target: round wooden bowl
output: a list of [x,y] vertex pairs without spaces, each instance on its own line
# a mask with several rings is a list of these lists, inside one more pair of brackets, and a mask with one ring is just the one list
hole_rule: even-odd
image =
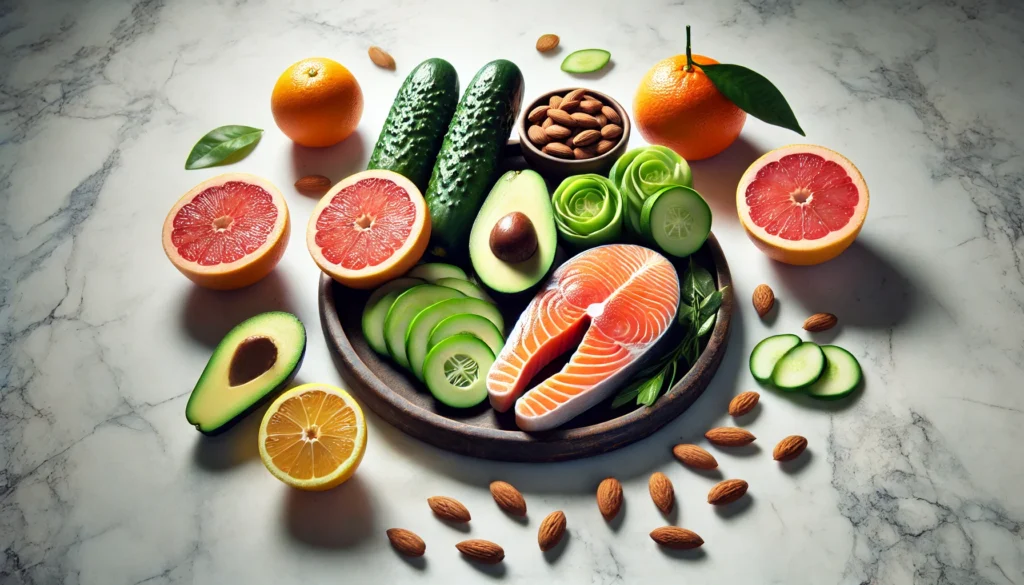
[[544,153],[530,141],[527,135],[527,129],[530,124],[527,119],[529,112],[540,105],[547,105],[551,96],[556,95],[563,96],[578,87],[568,87],[547,92],[538,97],[523,109],[517,123],[517,130],[520,137],[519,144],[523,155],[530,167],[544,175],[562,178],[572,175],[591,173],[606,175],[616,161],[626,151],[631,131],[631,122],[627,111],[613,98],[604,93],[588,89],[587,93],[599,98],[606,105],[613,108],[621,117],[623,132],[617,144],[607,153],[588,159],[579,160],[561,159]]
[[[706,389],[725,354],[734,304],[731,285],[726,293],[710,338],[696,365],[650,407],[625,406],[614,410],[610,408],[610,398],[558,429],[541,433],[527,433],[516,429],[513,411],[500,414],[490,408],[487,401],[475,408],[463,410],[449,408],[434,400],[426,387],[400,367],[371,349],[362,335],[361,314],[369,293],[346,288],[322,274],[319,289],[319,304],[322,327],[337,363],[356,384],[351,390],[362,403],[392,425],[414,437],[445,450],[481,458],[510,461],[548,462],[591,456],[621,447],[650,435],[685,411]],[[732,284],[729,268],[717,239],[712,235],[694,258],[714,275],[720,288]],[[518,317],[522,307],[503,307],[509,328]],[[687,260],[676,260],[676,269],[682,274]]]

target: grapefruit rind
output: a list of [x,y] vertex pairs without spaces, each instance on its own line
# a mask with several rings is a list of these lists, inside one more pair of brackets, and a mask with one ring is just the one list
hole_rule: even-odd
[[[163,246],[165,253],[176,268],[197,285],[216,290],[228,290],[240,288],[253,284],[268,275],[281,259],[287,246],[290,232],[290,217],[286,202],[280,191],[269,180],[247,173],[225,173],[200,182],[179,199],[166,216],[162,233]],[[233,262],[205,266],[182,257],[172,240],[175,219],[180,210],[207,189],[233,181],[251,184],[261,188],[271,195],[272,200],[278,211],[278,216],[264,243],[254,251]]]
[[[339,182],[323,196],[311,214],[307,228],[306,240],[309,251],[314,261],[322,271],[330,276],[336,281],[351,288],[362,289],[374,288],[406,273],[420,260],[426,250],[430,235],[430,219],[425,200],[416,186],[405,177],[395,172],[384,170],[368,170],[354,174]],[[417,212],[409,234],[403,245],[381,263],[354,270],[345,268],[328,260],[323,253],[323,249],[316,243],[317,222],[324,210],[341,191],[359,182],[371,178],[385,179],[394,183],[407,192]]]
[[[838,152],[817,145],[795,144],[773,150],[763,155],[750,165],[741,178],[737,187],[736,202],[739,219],[751,240],[764,254],[777,261],[793,265],[816,265],[835,258],[849,247],[859,234],[865,220],[869,204],[869,191],[863,176],[854,164]],[[822,238],[811,240],[789,240],[770,234],[763,228],[757,225],[750,216],[746,198],[747,189],[762,168],[787,156],[799,153],[808,153],[817,155],[842,167],[859,191],[859,200],[848,222],[843,228],[831,232]]]

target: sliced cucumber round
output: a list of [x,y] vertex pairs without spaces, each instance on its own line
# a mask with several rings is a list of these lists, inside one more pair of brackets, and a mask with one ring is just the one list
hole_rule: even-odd
[[773,385],[781,390],[790,391],[803,390],[817,381],[821,376],[825,368],[826,359],[822,349],[816,343],[804,341],[784,354],[775,366],[771,380]]
[[466,273],[460,268],[451,264],[441,263],[425,263],[413,267],[405,276],[410,277],[419,278],[433,284],[442,278],[457,278],[463,280],[468,280]]
[[467,408],[478,405],[487,398],[486,378],[489,370],[494,361],[494,355],[489,347],[477,337],[463,333],[442,340],[427,354],[424,365],[424,380],[432,395],[442,403],[455,408]]
[[818,380],[807,388],[807,393],[812,397],[825,400],[833,400],[845,397],[855,390],[860,384],[862,380],[862,371],[858,361],[851,353],[844,349],[833,345],[823,345],[821,349],[827,361],[825,369]]
[[458,278],[449,277],[437,279],[434,283],[440,286],[445,286],[456,289],[468,297],[474,298],[493,303],[493,301],[478,285],[470,281]]
[[425,283],[422,279],[402,277],[388,282],[380,286],[371,294],[366,303],[362,316],[362,332],[369,346],[376,352],[383,355],[388,355],[386,343],[384,337],[384,323],[388,312],[397,297],[403,292],[414,286]]
[[711,232],[712,216],[710,208],[701,195],[691,188],[680,186],[670,186],[656,192],[645,201],[641,211],[641,229],[645,236],[653,240],[664,252],[677,257],[689,256],[701,248]]
[[784,354],[801,343],[800,336],[789,334],[771,336],[758,343],[752,351],[749,360],[749,366],[751,373],[757,381],[763,384],[767,384],[771,382],[772,373],[776,365]]
[[479,315],[471,314],[459,314],[447,318],[438,323],[431,332],[427,346],[428,351],[445,339],[460,333],[468,333],[477,337],[487,344],[496,357],[504,346],[505,340],[500,330],[489,320]]
[[504,330],[504,323],[502,315],[496,306],[488,302],[473,298],[464,297],[444,300],[429,306],[421,311],[409,325],[405,341],[407,358],[410,364],[410,368],[419,379],[423,380],[423,363],[428,351],[429,337],[435,326],[445,319],[454,315],[466,313],[479,315],[487,319],[500,329]]
[[609,62],[611,55],[608,51],[600,49],[585,49],[576,51],[568,55],[563,61],[561,65],[561,70],[570,73],[589,73],[598,71],[603,68]]
[[422,310],[433,304],[447,299],[463,297],[462,293],[450,288],[428,284],[423,284],[411,288],[400,294],[392,305],[385,320],[384,329],[384,336],[388,352],[397,363],[406,368],[410,366],[405,350],[405,340],[409,325]]

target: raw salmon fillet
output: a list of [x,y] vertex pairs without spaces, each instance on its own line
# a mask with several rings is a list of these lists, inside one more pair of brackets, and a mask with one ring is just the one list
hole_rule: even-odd
[[[515,403],[517,425],[528,432],[556,428],[607,398],[626,381],[643,356],[668,330],[677,313],[680,293],[678,276],[672,264],[658,253],[640,246],[615,244],[598,247],[582,252],[558,268],[544,289],[533,300],[518,320],[506,344],[488,373],[487,386],[491,406],[503,413]],[[578,348],[563,369],[520,396],[537,372],[579,342]]]

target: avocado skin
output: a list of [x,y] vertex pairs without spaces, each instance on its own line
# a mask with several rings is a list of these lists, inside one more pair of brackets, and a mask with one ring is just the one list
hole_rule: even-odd
[[522,73],[514,63],[501,59],[486,64],[475,76],[464,93],[446,134],[425,194],[432,222],[431,235],[432,243],[427,250],[433,255],[450,261],[464,264],[468,257],[467,242],[471,226],[484,198],[498,177],[501,154],[521,108],[524,83]]
[[431,58],[421,63],[409,74],[397,94],[368,163],[367,170],[381,169],[397,172],[412,181],[422,193],[426,190],[433,167],[459,99],[459,84],[457,72],[452,65],[443,59]]

